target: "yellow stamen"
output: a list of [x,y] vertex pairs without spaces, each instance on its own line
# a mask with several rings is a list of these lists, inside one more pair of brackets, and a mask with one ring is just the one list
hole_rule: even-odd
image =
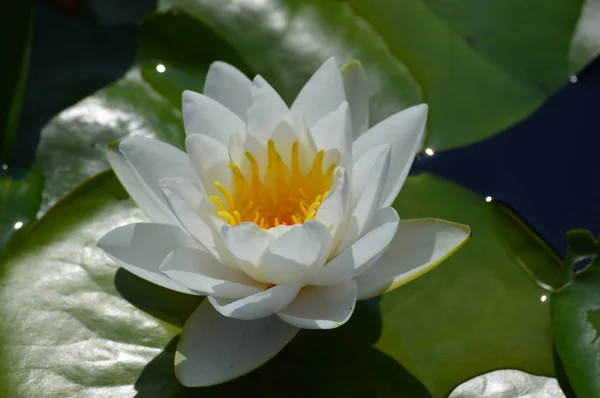
[[229,210],[235,208],[235,206],[233,198],[229,191],[221,184],[219,182],[215,182],[214,184],[215,186],[221,193],[225,198],[227,202]]
[[223,220],[227,222],[231,225],[237,225],[234,218],[229,212],[223,211],[218,211],[218,213],[217,213]]
[[220,198],[216,196],[210,196],[209,199],[209,201],[213,202],[217,207],[219,211],[224,211],[225,209],[225,208]]
[[213,183],[221,195],[210,196],[209,200],[216,206],[217,215],[223,220],[231,225],[237,225],[243,222],[252,222],[265,229],[282,225],[300,224],[315,217],[321,204],[328,196],[333,183],[333,174],[337,165],[329,165],[324,173],[323,166],[325,151],[321,150],[315,155],[308,173],[304,174],[301,168],[301,145],[296,141],[291,144],[291,164],[285,163],[273,140],[269,140],[267,144],[264,174],[261,173],[257,159],[249,152],[245,151],[245,158],[249,165],[249,174],[244,175],[239,164],[229,163],[232,178],[229,190],[219,182]]

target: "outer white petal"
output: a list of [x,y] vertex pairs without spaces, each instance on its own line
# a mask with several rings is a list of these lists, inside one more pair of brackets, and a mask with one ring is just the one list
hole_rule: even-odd
[[367,270],[372,264],[380,258],[394,237],[398,227],[399,219],[397,212],[393,208],[390,207],[379,210],[375,216],[368,232],[356,242],[328,262],[318,276],[317,280],[312,284],[319,285],[334,285],[347,281],[356,277]]
[[288,114],[289,109],[276,91],[258,74],[253,81],[252,94],[252,104],[248,111],[247,132],[257,138],[260,142],[265,143],[270,138],[275,126]]
[[464,244],[470,236],[470,230],[468,226],[435,219],[415,219],[400,222],[398,230],[388,249],[379,260],[364,273],[356,279],[358,286],[358,299],[361,300],[376,296],[395,289],[413,280],[434,268]]
[[194,174],[186,154],[182,151],[170,145],[159,141],[136,136],[123,140],[119,145],[119,149],[131,167],[132,173],[138,180],[142,186],[146,188],[147,193],[153,198],[157,205],[164,209],[163,211],[170,216],[171,223],[175,223],[175,219],[170,211],[158,183],[160,179],[173,176],[185,178],[193,178]]
[[160,266],[160,270],[170,278],[193,291],[203,294],[229,299],[236,299],[248,296],[264,290],[267,286],[258,283],[242,272],[229,268],[218,261],[211,255],[199,249],[185,247],[181,247],[168,254]]
[[[357,174],[366,176],[364,187],[357,200],[355,206],[351,211],[350,217],[348,218],[341,245],[338,250],[343,250],[353,243],[363,235],[366,227],[370,224],[373,217],[380,207],[381,197],[385,185],[390,163],[391,149],[389,145],[373,148],[375,158],[368,173],[364,173],[367,169],[360,161],[356,163],[354,169]],[[352,194],[356,194],[354,185]]]
[[211,64],[207,73],[203,93],[207,96],[217,101],[231,110],[242,120],[246,120],[246,114],[251,102],[251,93],[252,83],[246,75],[233,66],[224,62],[216,61]]
[[111,259],[130,272],[144,279],[161,286],[177,291],[190,294],[198,294],[169,278],[159,271],[159,267],[165,257],[174,250],[180,247],[194,247],[195,245],[192,239],[178,227],[164,224],[148,223],[138,223],[123,226],[110,231],[98,240],[97,244]]
[[135,202],[148,216],[153,221],[159,223],[173,223],[172,214],[162,201],[148,185],[143,180],[140,176],[136,175],[132,167],[116,146],[108,149],[106,153],[109,162],[113,170],[121,183]]
[[330,58],[316,71],[301,90],[290,109],[300,111],[305,118],[307,125],[310,127],[314,126],[319,120],[338,108],[341,103],[346,100],[342,78],[339,70],[334,58]]
[[338,108],[318,121],[310,130],[318,150],[323,150],[338,149],[342,155],[341,164],[349,169],[352,164],[352,146],[353,142],[351,118],[348,103],[343,101]]
[[209,300],[218,312],[225,316],[243,320],[252,320],[266,317],[272,315],[286,307],[298,294],[300,287],[294,286],[278,285],[246,297],[235,300],[222,298],[209,297]]
[[338,168],[334,174],[335,180],[333,185],[326,199],[320,206],[314,219],[319,221],[329,228],[332,239],[332,249],[335,249],[341,240],[348,212],[348,208],[350,203],[350,193],[349,191],[350,185],[347,174],[344,169]]
[[384,144],[391,143],[392,149],[390,169],[384,189],[382,199],[381,207],[390,206],[395,199],[407,176],[417,151],[422,143],[427,116],[428,107],[425,103],[407,109],[393,115],[373,127],[358,138],[353,144],[353,155],[356,160],[371,148]]
[[369,123],[369,91],[365,73],[359,61],[353,60],[342,67],[341,72],[343,78],[346,97],[349,104],[352,118],[352,127],[354,139],[356,139],[364,132],[368,129]]
[[198,134],[206,135],[215,139],[221,142],[225,145],[228,145],[230,134],[237,132],[244,131],[245,125],[243,121],[232,111],[225,106],[214,100],[206,96],[192,91],[186,90],[182,96],[182,106],[185,130],[187,135]]
[[265,274],[260,264],[263,254],[273,239],[269,234],[254,223],[249,222],[245,222],[233,227],[227,224],[222,224],[222,233],[225,245],[237,262],[240,268],[255,280],[265,283],[270,283]]
[[266,249],[260,261],[260,267],[265,279],[260,281],[281,285],[293,285],[302,286],[311,283],[322,268],[331,250],[332,238],[326,226],[317,220],[309,220],[302,224],[297,224],[274,240]]
[[183,385],[190,387],[201,387],[223,383],[248,373],[259,367],[273,357],[286,345],[290,342],[297,333],[299,329],[285,323],[275,316],[249,321],[243,321],[221,316],[206,299],[192,315],[185,324],[175,357],[175,372],[178,379]]
[[230,169],[228,168],[229,158],[227,147],[220,142],[211,137],[199,134],[196,134],[186,137],[186,148],[192,165],[198,180],[206,197],[213,195],[219,195],[219,191],[215,188],[214,183],[218,182],[229,188],[231,178]]
[[218,257],[218,253],[216,249],[216,238],[215,233],[211,228],[209,222],[206,218],[210,212],[210,206],[203,194],[196,186],[195,181],[191,181],[176,177],[172,177],[160,180],[160,185],[174,213],[182,226],[197,242],[202,248]]
[[302,289],[294,301],[282,311],[277,314],[281,319],[294,326],[306,329],[329,329],[336,328],[346,323],[353,313],[356,304],[357,294],[357,286],[355,281],[351,280],[337,285],[324,287],[316,286],[308,286]]

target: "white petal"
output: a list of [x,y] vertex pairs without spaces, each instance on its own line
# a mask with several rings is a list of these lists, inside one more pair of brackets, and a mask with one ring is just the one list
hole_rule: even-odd
[[218,261],[210,254],[198,249],[181,247],[168,254],[159,269],[166,274],[173,280],[190,289],[201,294],[231,299],[236,299],[248,296],[264,290],[267,286],[258,283],[242,272],[229,268]]
[[193,387],[201,387],[224,383],[248,373],[262,365],[274,356],[293,339],[299,330],[285,323],[275,316],[249,321],[242,321],[231,318],[225,317],[218,313],[206,299],[187,321],[184,327],[175,357],[175,371],[177,378],[184,386]]
[[209,297],[209,300],[218,312],[225,316],[243,320],[252,320],[266,317],[272,315],[286,307],[296,296],[301,288],[297,286],[291,286],[279,285],[237,300]]
[[[375,156],[369,170],[361,160],[356,163],[354,168],[357,174],[363,174],[365,183],[364,187],[354,207],[348,219],[341,244],[338,250],[342,250],[348,247],[363,235],[366,227],[370,224],[373,217],[380,208],[381,197],[387,178],[391,155],[391,149],[390,145],[373,148],[373,153],[367,153],[366,155]],[[354,185],[353,187],[353,195],[356,194]],[[368,174],[364,173],[368,170]]]
[[364,132],[368,129],[369,123],[369,91],[366,76],[363,68],[359,61],[353,60],[342,67],[341,72],[343,78],[346,97],[349,104],[352,118],[352,128],[354,139],[356,139]]
[[246,136],[245,132],[238,132],[240,133],[235,133],[230,136],[229,144],[227,150],[228,148],[228,154],[231,161],[239,166],[244,158],[244,148]]
[[194,247],[195,245],[192,239],[178,227],[164,224],[146,223],[138,223],[123,226],[110,231],[98,240],[97,246],[105,252],[111,259],[130,272],[144,279],[161,286],[177,291],[190,294],[198,294],[172,280],[159,271],[159,266],[168,254],[179,247]]
[[121,152],[115,147],[111,147],[106,152],[107,158],[113,170],[121,183],[135,202],[147,215],[151,220],[157,223],[172,223],[173,221],[171,213],[162,201],[134,171]]
[[195,177],[187,155],[182,151],[168,144],[159,141],[136,136],[123,140],[119,145],[119,149],[127,161],[131,166],[133,174],[146,189],[148,194],[152,195],[158,205],[164,208],[164,212],[170,215],[172,221],[169,223],[177,223],[170,210],[166,200],[159,185],[159,180],[169,177],[179,177],[193,180]]
[[214,186],[214,182],[218,182],[229,188],[231,177],[229,166],[229,157],[227,147],[220,142],[208,136],[198,134],[194,134],[187,137],[186,142],[186,148],[192,165],[198,180],[204,193],[207,198],[211,195],[219,195],[219,190]]
[[423,135],[426,123],[428,108],[426,104],[421,104],[407,109],[393,115],[373,127],[358,138],[353,144],[353,155],[356,160],[371,148],[384,144],[391,143],[392,147],[390,169],[384,189],[382,198],[381,207],[390,206],[395,199],[407,176],[417,151],[422,143]]
[[289,110],[287,106],[276,91],[258,74],[253,81],[252,94],[252,104],[248,111],[247,133],[251,134],[261,142],[265,144],[271,136],[276,125],[288,114]]
[[192,91],[186,90],[182,96],[182,106],[185,130],[187,135],[200,134],[208,136],[219,141],[225,145],[228,145],[230,134],[245,130],[245,123],[232,111],[225,106],[214,100],[206,96]]
[[367,270],[371,265],[377,261],[387,248],[395,235],[398,227],[399,219],[397,212],[393,208],[389,207],[378,210],[375,216],[368,232],[355,243],[343,251],[327,263],[324,268],[319,274],[317,280],[313,283],[316,285],[332,285],[341,283],[355,278]]
[[341,240],[344,228],[350,202],[349,182],[348,177],[344,169],[338,168],[334,174],[335,180],[333,185],[326,199],[320,206],[315,217],[316,220],[324,224],[330,231],[332,238],[332,248],[336,248]]
[[233,66],[224,62],[216,61],[211,64],[207,73],[203,93],[207,96],[217,101],[231,110],[242,120],[246,120],[246,114],[251,102],[251,93],[252,83],[246,75]]
[[339,70],[334,58],[330,58],[316,71],[301,90],[290,109],[300,111],[303,115],[309,128],[314,126],[319,120],[338,108],[341,103],[346,100],[342,78]]
[[227,224],[223,224],[222,229],[222,233],[225,245],[236,260],[241,269],[254,279],[264,283],[269,283],[265,274],[260,266],[261,257],[273,239],[270,235],[253,222],[245,222],[233,227]]
[[265,279],[260,281],[280,285],[293,285],[302,286],[311,283],[322,268],[331,250],[332,240],[330,233],[325,225],[315,220],[309,220],[302,224],[297,224],[273,241],[266,249],[260,262],[260,267]]
[[413,280],[429,271],[438,265],[465,243],[471,234],[468,226],[435,219],[415,219],[400,222],[398,230],[387,250],[379,260],[364,273],[356,279],[358,286],[358,296],[359,300],[370,298],[395,289]]
[[313,137],[318,150],[323,150],[338,149],[342,155],[341,164],[345,167],[350,167],[352,164],[352,147],[353,141],[351,120],[351,116],[349,110],[348,103],[344,101],[337,109],[321,119],[310,129],[311,134]]
[[356,283],[352,280],[337,285],[324,287],[316,286],[308,286],[302,289],[294,301],[283,310],[277,314],[281,319],[294,326],[305,329],[330,329],[339,327],[348,321],[352,314],[356,305],[357,291]]
[[196,187],[195,182],[175,177],[168,178],[160,180],[160,185],[174,213],[182,226],[197,242],[202,248],[218,257],[215,241],[216,239],[215,234],[206,218],[209,214],[211,207],[201,191]]

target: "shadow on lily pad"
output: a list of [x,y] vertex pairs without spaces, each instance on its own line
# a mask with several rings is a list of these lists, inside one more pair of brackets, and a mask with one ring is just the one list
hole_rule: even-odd
[[277,396],[314,396],[379,397],[396,397],[427,398],[432,397],[424,386],[396,361],[372,346],[379,338],[381,331],[381,318],[368,304],[359,303],[351,320],[345,325],[337,329],[328,331],[301,331],[297,337],[272,360],[260,368],[238,379],[222,385],[205,388],[186,388],[180,385],[174,377],[173,363],[178,337],[172,339],[165,349],[146,366],[136,382],[137,397],[209,397],[236,396],[250,392],[254,395],[264,397]]
[[122,296],[124,298],[132,304],[155,317],[181,328],[187,319],[200,303],[203,297],[184,294],[167,289],[142,279],[120,267],[116,272],[114,280],[115,287]]

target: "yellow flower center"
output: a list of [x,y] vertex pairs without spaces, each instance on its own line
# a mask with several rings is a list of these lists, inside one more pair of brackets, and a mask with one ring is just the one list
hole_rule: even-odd
[[324,173],[323,164],[325,153],[322,149],[315,155],[311,168],[306,175],[301,172],[299,156],[299,146],[297,141],[292,144],[291,153],[291,168],[283,162],[281,156],[275,146],[273,140],[269,140],[267,147],[268,158],[264,178],[260,179],[258,163],[252,154],[246,151],[245,156],[250,166],[249,178],[245,177],[238,166],[233,163],[228,163],[232,173],[232,192],[218,182],[213,183],[224,198],[217,196],[210,196],[209,200],[217,206],[217,215],[224,221],[231,225],[237,225],[243,222],[253,222],[265,229],[282,225],[288,225],[299,224],[314,218],[321,203],[326,199],[333,182],[333,174],[336,164],[330,165]]

